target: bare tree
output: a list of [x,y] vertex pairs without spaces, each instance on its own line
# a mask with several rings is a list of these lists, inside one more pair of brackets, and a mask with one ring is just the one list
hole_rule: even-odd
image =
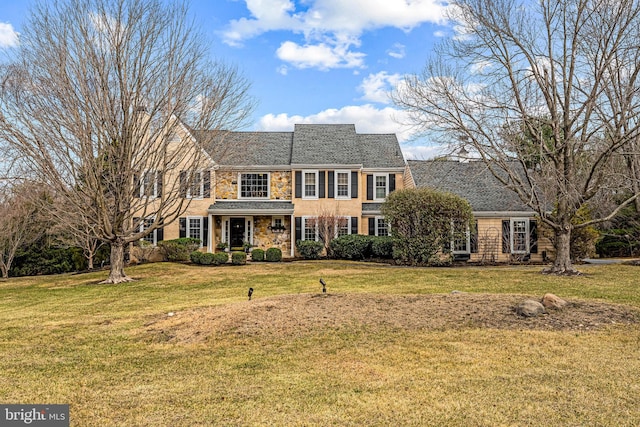
[[4,186],[0,187],[0,271],[3,278],[7,278],[16,254],[18,250],[36,240],[42,233],[41,227],[37,227],[37,206],[33,200],[33,194],[37,192],[37,188],[23,184],[19,186]]
[[[570,237],[573,229],[582,228],[612,218],[625,206],[638,198],[638,189],[632,185],[629,174],[612,179],[608,165],[617,157],[624,155],[631,159],[638,159],[634,144],[639,132],[638,76],[640,72],[640,51],[636,45],[640,35],[640,6],[637,0],[542,0],[535,2],[516,0],[454,0],[451,4],[452,17],[458,23],[456,36],[444,41],[435,52],[421,75],[408,76],[395,94],[396,102],[409,111],[413,123],[424,131],[434,132],[442,143],[464,145],[481,157],[499,180],[539,214],[543,222],[553,229],[556,253],[555,264],[547,271],[559,274],[575,274],[570,255]],[[579,224],[573,221],[578,210],[602,194],[619,192],[621,181],[631,194],[601,216]],[[531,145],[523,151],[522,136],[526,132]]]
[[349,234],[349,230],[350,224],[347,217],[340,215],[338,208],[331,208],[323,207],[318,210],[317,214],[312,221],[313,221],[318,233],[318,238],[323,242],[325,254],[329,255],[331,241],[340,236],[340,235]]
[[99,239],[111,245],[111,269],[106,283],[118,283],[130,280],[124,272],[124,247],[175,220],[187,209],[188,201],[181,190],[190,188],[203,177],[195,171],[214,166],[201,148],[207,141],[192,139],[192,129],[206,129],[208,136],[244,125],[253,107],[248,91],[248,84],[233,67],[210,62],[206,41],[188,17],[188,8],[183,4],[170,4],[157,0],[61,0],[40,3],[21,32],[20,45],[10,63],[4,66],[0,78],[0,138],[7,141],[23,166],[51,188],[71,213]]

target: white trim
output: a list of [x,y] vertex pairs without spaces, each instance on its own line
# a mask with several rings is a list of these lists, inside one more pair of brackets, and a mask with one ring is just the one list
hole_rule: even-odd
[[313,170],[335,170],[340,169],[357,170],[361,170],[363,166],[362,164],[291,164],[292,170],[300,170],[304,169]]
[[390,230],[390,226],[386,220],[384,216],[375,216],[374,219],[374,235],[376,236],[380,236],[379,231],[379,226],[378,221],[381,220],[385,222],[387,231],[387,235],[385,236],[389,236],[391,235]]
[[[311,200],[319,200],[319,170],[302,170],[301,173],[302,181],[301,185],[302,195],[301,193],[302,199]],[[306,196],[306,178],[307,174],[315,174],[315,196]]]
[[[312,219],[317,221],[317,217],[313,216],[302,216],[301,223],[301,239],[302,241],[309,240],[311,239],[306,239],[306,223],[308,219]],[[315,228],[315,237],[314,241],[319,241],[319,231],[318,226],[316,221]]]
[[200,228],[199,237],[194,237],[199,239],[200,241],[200,245],[201,249],[203,246],[202,242],[203,242],[204,227],[203,226],[203,217],[201,216],[187,216],[186,219],[185,231],[185,235],[188,239],[189,238],[193,236],[190,236],[191,227],[190,223],[191,219],[198,220],[200,224],[199,230]]
[[[346,227],[347,229],[347,235],[353,234],[352,233],[352,226],[351,228],[352,223],[351,216],[339,216],[338,219],[342,219],[342,218],[346,219],[347,223]],[[336,229],[334,234],[334,238],[340,237],[339,236],[338,232],[339,230],[339,224],[336,223]]]
[[[352,170],[334,170],[334,199],[339,200],[351,200],[351,180]],[[347,196],[342,196],[338,195],[338,174],[347,174]]]
[[[184,198],[195,200],[202,200],[204,197],[204,175],[202,170],[197,170],[193,172],[193,181],[195,181],[196,175],[199,175],[199,182],[200,180],[199,191],[200,195],[196,196],[191,195],[192,186],[196,182],[192,182],[187,186],[186,197]],[[189,171],[184,171],[188,174],[189,174]]]
[[213,216],[212,214],[208,214],[209,234],[208,239],[207,252],[212,253],[213,251],[213,242],[215,238],[215,225],[213,222]]
[[[510,218],[510,254],[530,254],[530,221],[526,218]],[[515,244],[514,236],[515,238],[514,226],[515,222],[524,222],[525,244],[525,250],[514,250]]]
[[[237,185],[237,192],[238,200],[270,200],[271,192],[271,172],[267,172],[263,171],[257,172],[243,171],[245,172],[238,172]],[[250,174],[258,175],[262,175],[267,174],[267,197],[252,197],[242,196],[242,175],[252,175]]]
[[[376,173],[374,174],[373,175],[373,201],[381,202],[385,201],[389,193],[389,175],[387,174],[380,173]],[[377,195],[377,178],[379,177],[384,177],[385,179],[385,197],[383,198],[378,198]]]
[[[466,245],[466,250],[455,250],[455,240],[456,242],[455,236],[452,236],[451,243],[450,241],[451,249],[451,253],[454,254],[471,254],[471,236],[469,224],[467,224],[466,226],[465,235],[466,239],[465,247]],[[453,233],[455,233],[454,225],[452,221],[452,225]]]
[[[157,246],[158,241],[157,238],[157,234],[158,228],[155,228],[153,231],[144,237],[138,240],[149,242],[145,239],[149,236],[152,236],[152,242],[150,242],[154,247]],[[155,216],[150,216],[148,217],[140,218],[139,231],[142,232],[145,230],[145,221],[151,221],[151,222],[155,221]]]
[[295,229],[295,218],[293,212],[290,216],[290,256],[293,258],[295,255],[295,245],[296,241],[295,240],[296,236]]
[[[158,178],[160,171],[148,169],[143,171],[140,177],[139,176],[138,194],[140,198],[146,198],[152,200],[162,196],[158,194]],[[146,177],[152,173],[153,179],[153,187],[150,195],[145,195],[145,181]],[[162,180],[162,175],[160,175],[160,176]]]

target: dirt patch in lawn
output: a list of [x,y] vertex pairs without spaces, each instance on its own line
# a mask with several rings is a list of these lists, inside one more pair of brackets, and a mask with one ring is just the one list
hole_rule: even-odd
[[640,311],[628,306],[587,301],[571,301],[563,310],[548,310],[547,314],[534,318],[525,318],[515,314],[514,307],[532,296],[458,293],[443,295],[383,295],[361,294],[300,294],[261,298],[243,302],[165,314],[147,323],[144,330],[156,340],[186,343],[203,342],[219,334],[235,334],[245,336],[293,336],[316,332],[326,329],[338,329],[351,326],[386,327],[410,330],[431,329],[438,330],[472,328],[549,330],[597,330],[609,325],[637,323],[640,319]]

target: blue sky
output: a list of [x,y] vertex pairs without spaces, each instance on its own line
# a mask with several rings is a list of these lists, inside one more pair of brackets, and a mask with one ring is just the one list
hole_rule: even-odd
[[[430,158],[437,150],[425,138],[413,137],[402,112],[387,99],[387,92],[400,82],[403,75],[421,71],[434,46],[440,38],[453,36],[456,28],[444,19],[445,1],[438,0],[191,0],[191,11],[210,39],[212,55],[238,67],[252,84],[251,95],[259,101],[250,129],[292,131],[294,123],[354,123],[359,133],[396,133],[406,157]],[[31,2],[26,0],[4,1],[0,5],[0,54],[19,43],[19,33]]]

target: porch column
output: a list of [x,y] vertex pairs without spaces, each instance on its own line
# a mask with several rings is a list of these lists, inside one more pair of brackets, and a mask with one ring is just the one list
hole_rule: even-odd
[[209,231],[208,242],[207,252],[212,253],[213,251],[213,241],[215,237],[215,224],[213,221],[213,215],[209,213],[208,216]]
[[295,256],[295,221],[294,214],[291,214],[290,219],[290,229],[291,243],[290,256],[293,257]]

